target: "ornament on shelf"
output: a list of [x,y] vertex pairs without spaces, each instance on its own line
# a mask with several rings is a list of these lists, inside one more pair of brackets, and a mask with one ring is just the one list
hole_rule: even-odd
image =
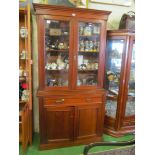
[[93,41],[89,41],[89,51],[93,51],[93,48],[94,44],[93,46]]
[[23,49],[20,54],[20,59],[26,59],[27,58],[27,54],[26,50]]
[[58,55],[57,61],[56,61],[58,66],[56,67],[60,70],[65,68],[65,64],[62,59],[61,55]]
[[80,35],[83,35],[84,29],[84,27],[82,26],[80,26],[79,31]]
[[85,47],[84,40],[81,40],[79,46],[79,51],[84,51],[84,45]]
[[19,69],[19,76],[22,77],[23,75],[24,70],[22,66],[20,66]]
[[20,30],[20,34],[21,38],[27,38],[28,34],[28,31],[26,27],[21,27]]
[[92,34],[92,30],[91,25],[90,27],[89,25],[85,27],[84,30],[84,35],[87,36],[91,36]]
[[27,90],[23,90],[22,93],[21,100],[24,101],[28,101],[29,97],[29,91]]
[[89,51],[89,41],[87,39],[85,42],[85,51]]
[[61,49],[59,50],[64,49],[64,43],[62,42],[61,41],[58,45],[58,49]]
[[99,26],[94,25],[93,28],[93,34],[99,34],[100,33],[100,29]]

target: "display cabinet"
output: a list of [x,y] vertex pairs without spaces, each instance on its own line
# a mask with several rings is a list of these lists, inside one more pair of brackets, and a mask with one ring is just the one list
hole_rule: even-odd
[[104,85],[107,91],[106,106],[105,124],[104,131],[106,133],[117,137],[122,135],[126,133],[134,132],[135,118],[135,36],[133,31],[123,30],[109,30],[108,33],[107,39],[106,62],[106,72],[105,81]]
[[106,11],[93,10],[89,9],[72,8],[61,6],[34,4],[34,8],[37,16],[38,36],[39,84],[37,95],[39,99],[40,136],[40,148],[43,149],[53,148],[65,146],[83,144],[102,140],[103,126],[104,114],[105,92],[103,89],[105,51],[106,39],[106,23],[110,12]]
[[32,62],[31,57],[31,42],[30,23],[30,5],[25,2],[20,2],[19,15],[19,141],[20,141],[22,145],[22,149],[25,151],[27,147],[28,143],[32,144],[32,85],[31,66]]

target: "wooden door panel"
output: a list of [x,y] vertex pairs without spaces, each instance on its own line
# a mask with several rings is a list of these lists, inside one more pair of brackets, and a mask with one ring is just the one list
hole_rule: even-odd
[[84,138],[93,137],[97,136],[99,129],[101,119],[100,117],[101,111],[99,104],[93,104],[95,105],[79,106],[77,108],[77,135],[76,135],[78,139]]
[[74,111],[72,107],[61,107],[53,108],[49,107],[45,109],[46,125],[46,137],[48,142],[58,141],[68,141],[72,139],[73,135],[73,113]]

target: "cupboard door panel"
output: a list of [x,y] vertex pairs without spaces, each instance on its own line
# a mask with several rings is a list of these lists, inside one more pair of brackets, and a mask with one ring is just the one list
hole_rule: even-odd
[[101,23],[83,22],[79,22],[78,25],[78,62],[77,66],[78,70],[77,77],[77,86],[81,86],[85,85],[90,86],[99,84],[98,83],[98,71],[99,61],[100,43],[101,25]]
[[77,139],[79,139],[95,137],[100,133],[100,130],[102,133],[102,129],[100,128],[103,123],[101,117],[101,108],[100,104],[93,104],[95,105],[78,106],[77,109]]
[[119,102],[118,96],[120,93],[120,83],[122,71],[122,67],[123,63],[122,61],[124,52],[125,40],[121,39],[109,39],[107,42],[107,48],[106,65],[106,88],[108,91],[108,96],[106,104],[106,111],[107,111],[106,115],[113,118],[116,118],[117,108],[117,102]]
[[48,142],[52,142],[55,141],[55,142],[70,141],[72,139],[73,135],[73,115],[74,111],[72,107],[58,107],[54,108],[48,107],[45,110],[45,117],[46,133],[46,137]]
[[45,85],[49,87],[57,87],[68,86],[68,81],[69,63],[69,39],[70,27],[70,23],[69,21],[52,19],[48,19],[44,21],[45,25]]
[[130,68],[129,74],[130,73],[129,77],[128,86],[128,95],[126,103],[125,116],[126,117],[130,116],[134,116],[135,114],[135,43],[133,43],[132,51],[131,55],[132,53]]

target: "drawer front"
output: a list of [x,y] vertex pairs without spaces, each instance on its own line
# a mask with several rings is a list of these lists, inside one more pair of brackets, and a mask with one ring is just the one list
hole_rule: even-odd
[[44,105],[61,105],[65,104],[74,105],[81,104],[96,103],[102,103],[102,97],[88,97],[72,98],[68,98],[61,96],[63,97],[51,98],[44,98]]

